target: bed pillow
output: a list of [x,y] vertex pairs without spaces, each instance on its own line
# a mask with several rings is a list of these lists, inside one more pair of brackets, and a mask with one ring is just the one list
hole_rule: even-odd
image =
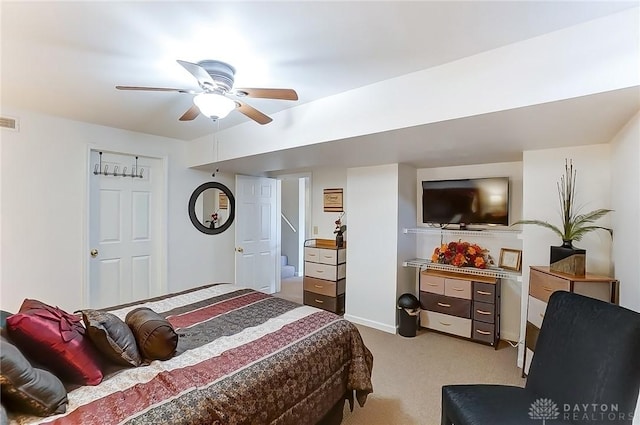
[[3,338],[0,338],[0,353],[1,359],[0,380],[2,403],[14,410],[39,416],[46,416],[65,413],[67,404],[67,394],[63,384],[56,376],[45,370],[33,368],[18,348]]
[[79,316],[70,314],[56,307],[53,307],[39,301],[26,299],[18,312],[7,319],[7,330],[12,342],[28,357],[53,372],[62,380],[71,383],[83,385],[96,385],[101,382],[103,376],[101,371],[99,355],[89,339],[85,337],[85,329]]
[[130,327],[135,337],[139,351],[143,358],[150,361],[155,360],[166,360],[171,358],[175,353],[178,341],[178,336],[171,324],[164,318],[157,313],[146,307],[141,307],[133,310],[128,313],[125,319],[126,324]]
[[132,366],[136,367],[140,365],[142,360],[138,350],[136,340],[129,326],[119,318],[111,313],[93,310],[82,310],[82,315],[85,326],[87,330],[87,336],[100,352],[108,359],[117,364],[124,366]]

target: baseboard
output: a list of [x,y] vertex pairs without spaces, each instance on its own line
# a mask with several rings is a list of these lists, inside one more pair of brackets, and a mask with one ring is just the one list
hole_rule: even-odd
[[396,334],[396,326],[394,325],[392,326],[378,322],[347,314],[343,317],[347,320],[353,323],[365,326],[393,334]]

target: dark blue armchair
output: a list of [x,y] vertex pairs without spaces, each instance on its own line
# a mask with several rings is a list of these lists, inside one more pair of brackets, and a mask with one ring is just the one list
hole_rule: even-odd
[[525,388],[502,385],[448,385],[442,387],[442,425],[537,425],[584,424],[631,425],[640,387],[640,314],[618,306],[573,293],[558,291],[551,295],[540,331]]

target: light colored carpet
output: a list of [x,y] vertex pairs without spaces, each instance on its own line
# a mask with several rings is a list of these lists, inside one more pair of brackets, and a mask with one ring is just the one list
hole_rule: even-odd
[[[525,381],[516,365],[517,350],[503,340],[497,351],[492,347],[421,329],[415,338],[408,338],[357,325],[365,343],[374,355],[373,380],[374,393],[369,396],[363,409],[356,404],[353,412],[349,412],[348,403],[345,407],[343,425],[440,425],[441,387],[446,384],[467,383],[491,383],[523,386]],[[301,277],[283,280],[282,291],[278,296],[300,302],[302,298]]]
[[273,294],[278,297],[279,297],[302,304],[303,302],[303,277],[289,277],[291,278],[281,279],[281,292]]

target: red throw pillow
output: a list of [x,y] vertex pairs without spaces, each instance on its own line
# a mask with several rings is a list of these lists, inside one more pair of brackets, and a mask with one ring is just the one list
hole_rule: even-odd
[[7,329],[12,342],[31,359],[54,372],[59,378],[70,383],[85,385],[96,385],[101,382],[103,377],[99,362],[99,356],[89,339],[85,337],[85,329],[80,316],[70,314],[56,307],[53,307],[39,301],[26,299],[17,314],[10,316],[7,320]]

